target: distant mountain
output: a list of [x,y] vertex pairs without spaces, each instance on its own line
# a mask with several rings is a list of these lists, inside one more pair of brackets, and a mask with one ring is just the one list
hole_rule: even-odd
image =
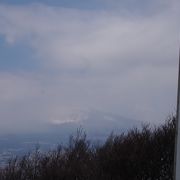
[[84,111],[79,111],[69,114],[63,119],[55,120],[49,123],[50,131],[58,133],[62,135],[65,134],[71,134],[75,132],[78,128],[81,128],[87,133],[88,137],[97,139],[101,139],[106,137],[112,132],[117,133],[121,133],[132,127],[139,127],[141,123],[139,121],[127,118],[111,113],[103,112],[95,110],[88,110]]

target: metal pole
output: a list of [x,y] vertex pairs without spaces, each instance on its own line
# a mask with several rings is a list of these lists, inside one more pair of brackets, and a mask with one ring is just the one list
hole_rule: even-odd
[[180,96],[180,47],[179,50],[179,65],[178,80],[177,97],[177,105],[176,118],[176,122],[175,139],[175,147],[174,164],[174,180],[180,180],[180,131],[179,133],[180,126],[179,128],[180,124]]

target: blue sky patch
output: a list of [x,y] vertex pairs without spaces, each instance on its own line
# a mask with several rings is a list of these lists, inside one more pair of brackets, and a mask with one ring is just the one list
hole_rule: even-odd
[[32,49],[23,44],[13,44],[11,45],[6,43],[2,37],[0,35],[0,71],[17,71],[21,70],[26,71],[34,71],[38,69],[38,67],[39,67],[37,58],[32,54],[34,54]]

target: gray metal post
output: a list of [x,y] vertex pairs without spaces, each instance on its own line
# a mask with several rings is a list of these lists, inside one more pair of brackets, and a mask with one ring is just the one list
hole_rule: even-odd
[[177,98],[177,105],[176,120],[176,124],[175,141],[175,147],[174,164],[174,180],[180,180],[180,131],[179,133],[180,127],[180,122],[179,124],[180,120],[180,47],[179,50],[179,66],[178,81]]

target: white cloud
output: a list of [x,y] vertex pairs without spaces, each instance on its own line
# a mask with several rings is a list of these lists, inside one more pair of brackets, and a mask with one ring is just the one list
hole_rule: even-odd
[[0,82],[1,86],[0,91],[0,101],[6,103],[4,102],[15,101],[21,101],[24,99],[30,99],[34,97],[32,96],[36,96],[38,95],[37,93],[39,90],[36,80],[34,80],[26,75],[22,74],[21,75],[17,75],[9,73],[0,73]]
[[[20,128],[24,127],[33,129],[35,127],[32,122],[47,122],[53,118],[58,119],[62,116],[63,112],[70,111],[75,107],[80,109],[85,107],[90,108],[96,108],[105,111],[110,111],[134,118],[147,121],[151,120],[154,122],[164,118],[173,110],[175,105],[176,87],[178,44],[178,31],[177,14],[173,12],[174,7],[168,8],[167,11],[160,12],[150,16],[142,17],[138,16],[134,17],[131,14],[123,16],[116,12],[106,11],[90,11],[60,8],[41,5],[17,6],[8,6],[0,5],[0,33],[6,38],[7,42],[16,46],[16,42],[22,42],[33,48],[34,52],[37,56],[42,65],[41,70],[43,71],[36,74],[27,75],[27,74],[20,75],[9,73],[1,73],[0,76],[0,98],[3,102],[0,106],[3,107],[0,113],[1,118],[6,120],[0,123],[6,127],[10,127],[13,118],[17,124],[16,129],[21,124]],[[65,71],[65,74],[59,73],[52,75],[43,72],[44,69],[50,69],[56,71]]]
[[134,19],[131,17],[122,17],[116,13],[104,12],[87,12],[82,10],[78,10],[48,7],[48,6],[40,6],[17,7],[1,6],[0,12],[1,22],[0,32],[5,34],[7,41],[12,43],[18,41],[24,41],[32,46],[36,52],[41,58],[45,64],[55,67],[77,68],[107,66],[113,62],[120,62],[121,64],[128,64],[133,62],[146,62],[150,60],[155,63],[162,61],[162,54],[163,51],[167,52],[167,57],[163,61],[168,62],[174,52],[172,49],[176,42],[175,41],[178,35],[176,20],[173,20],[174,16],[169,14],[160,14],[155,16],[143,18]]

